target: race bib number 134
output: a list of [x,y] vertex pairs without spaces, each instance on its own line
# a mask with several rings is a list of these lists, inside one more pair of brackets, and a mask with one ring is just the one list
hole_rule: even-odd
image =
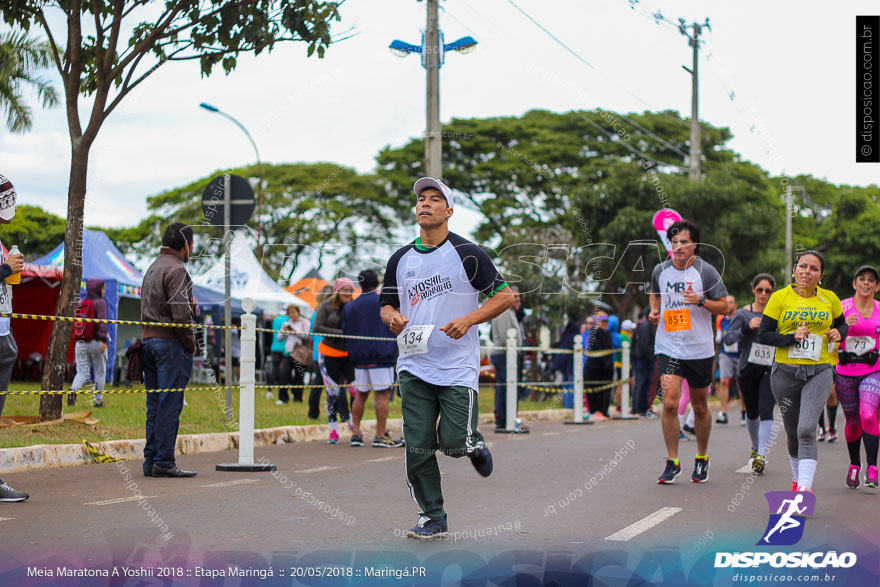
[[407,327],[397,338],[398,347],[400,356],[404,356],[420,354],[424,354],[428,352],[428,340],[435,326],[432,324],[428,325],[412,325]]

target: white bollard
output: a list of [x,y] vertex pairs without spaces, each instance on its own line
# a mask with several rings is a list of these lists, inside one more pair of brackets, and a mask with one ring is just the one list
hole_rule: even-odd
[[592,421],[584,419],[584,393],[583,362],[584,354],[583,341],[584,339],[582,335],[576,335],[574,339],[574,393],[574,416],[573,420],[564,422],[565,424],[584,425],[591,425]]
[[630,341],[623,341],[622,346],[621,401],[618,407],[618,414],[614,415],[614,419],[625,420],[638,420],[637,416],[630,415],[630,393],[631,385],[629,381],[631,372],[630,357],[629,351],[631,346]]
[[276,469],[275,465],[266,462],[254,463],[254,421],[255,387],[256,317],[252,312],[257,306],[252,298],[245,298],[242,302],[242,307],[246,313],[242,315],[241,344],[241,356],[240,360],[241,368],[239,408],[239,461],[235,464],[216,464],[216,471],[236,471],[241,472],[272,471]]

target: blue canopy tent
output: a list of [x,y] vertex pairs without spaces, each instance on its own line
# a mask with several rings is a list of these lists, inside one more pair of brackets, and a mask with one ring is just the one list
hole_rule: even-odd
[[[104,280],[105,287],[104,300],[107,304],[107,318],[114,320],[141,320],[141,287],[143,276],[125,257],[105,233],[95,230],[84,229],[82,241],[82,281],[80,285],[80,300],[86,296],[86,281],[94,276]],[[110,337],[112,351],[107,371],[107,382],[114,382],[116,371],[113,367],[118,354],[124,353],[129,342],[141,336],[141,326],[127,324],[107,324],[107,332]],[[216,324],[223,324],[223,294],[195,285],[193,292],[199,305],[200,312],[203,316],[210,315]],[[64,243],[62,242],[49,253],[36,260],[32,264],[64,268]],[[232,316],[239,319],[243,313],[240,300],[232,299]],[[68,362],[73,360],[72,344],[68,356]],[[51,323],[47,322],[41,326],[50,329]],[[257,353],[258,361],[262,353]]]
[[[123,255],[104,232],[84,229],[82,239],[82,260],[83,266],[80,299],[85,298],[85,283],[90,278],[102,278],[105,283],[105,300],[107,307],[107,318],[112,319],[138,320],[140,312],[140,298],[142,278],[141,273],[125,260]],[[117,352],[124,349],[123,341],[140,335],[140,328],[135,326],[108,324],[107,329],[112,344],[111,363],[115,358]],[[33,264],[63,268],[65,251],[63,242],[48,254],[36,260]],[[111,364],[107,370],[107,381],[112,383],[115,371]],[[72,360],[72,348],[68,355],[68,361]]]

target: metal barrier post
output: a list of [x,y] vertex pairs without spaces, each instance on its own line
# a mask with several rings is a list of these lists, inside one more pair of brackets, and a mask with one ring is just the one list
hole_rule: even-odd
[[268,471],[275,471],[276,465],[264,462],[254,463],[254,426],[256,342],[256,317],[252,312],[257,306],[252,298],[245,298],[242,302],[242,307],[246,313],[242,315],[241,346],[241,370],[239,408],[239,461],[235,464],[216,464],[216,470],[221,471],[255,472]]
[[629,350],[632,344],[628,341],[622,341],[622,350],[621,399],[617,414],[612,418],[616,420],[637,420],[638,418],[630,413],[630,391],[631,387],[630,380],[631,373],[630,356]]
[[517,416],[518,396],[518,385],[517,336],[518,332],[516,328],[509,328],[507,332],[506,349],[506,412],[505,416],[506,422],[506,427],[501,430],[495,432],[504,433],[520,434],[529,432],[528,428],[520,428],[519,421]]
[[584,390],[583,367],[584,352],[583,343],[584,339],[582,335],[576,335],[574,339],[574,389],[573,393],[574,397],[574,417],[572,421],[565,421],[564,424],[583,425],[593,425],[592,421],[584,419]]

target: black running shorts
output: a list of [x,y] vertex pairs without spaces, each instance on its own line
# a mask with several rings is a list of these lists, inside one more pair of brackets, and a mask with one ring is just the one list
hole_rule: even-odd
[[687,380],[689,387],[698,389],[706,388],[712,383],[713,377],[713,371],[714,357],[710,357],[703,359],[696,359],[686,360],[673,358],[663,354],[656,355],[658,366],[658,372],[660,376],[667,375],[675,375]]

